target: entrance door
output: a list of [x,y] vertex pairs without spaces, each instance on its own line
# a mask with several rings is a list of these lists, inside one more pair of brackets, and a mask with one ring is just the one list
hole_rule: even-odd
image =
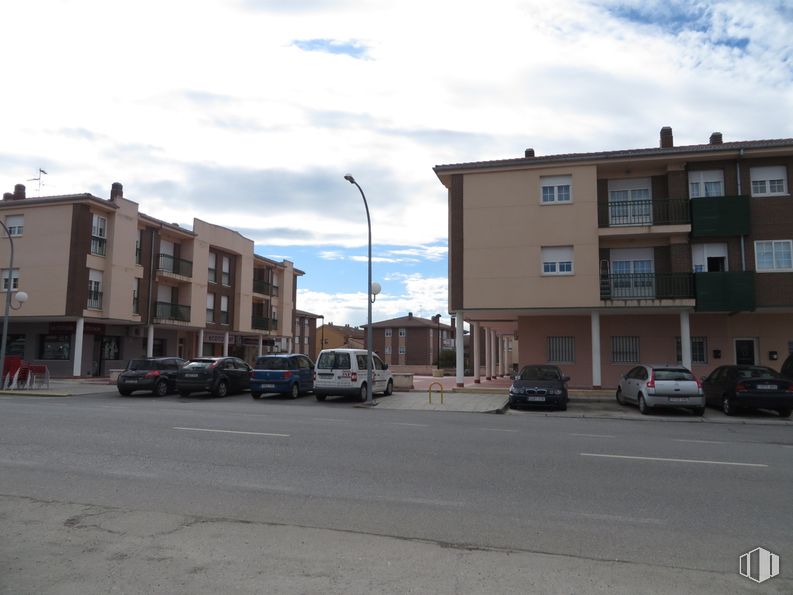
[[736,365],[754,365],[757,363],[756,358],[756,339],[735,339],[735,347]]

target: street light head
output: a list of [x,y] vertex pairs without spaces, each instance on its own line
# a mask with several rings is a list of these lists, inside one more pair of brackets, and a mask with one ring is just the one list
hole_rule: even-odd
[[377,282],[373,282],[371,286],[371,292],[373,296],[375,296],[379,294],[382,290],[382,289],[381,285]]
[[343,178],[352,184],[355,184],[355,180],[352,174],[347,173]]
[[17,291],[15,295],[15,298],[20,304],[26,302],[28,298],[29,297],[27,293],[23,291]]

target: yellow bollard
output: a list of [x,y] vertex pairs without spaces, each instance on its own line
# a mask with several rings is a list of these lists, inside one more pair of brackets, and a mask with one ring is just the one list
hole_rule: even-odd
[[444,390],[443,385],[439,382],[434,382],[430,384],[428,392],[429,402],[429,404],[432,404],[432,390],[433,386],[437,385],[440,389],[441,397],[441,405],[445,404],[444,403]]

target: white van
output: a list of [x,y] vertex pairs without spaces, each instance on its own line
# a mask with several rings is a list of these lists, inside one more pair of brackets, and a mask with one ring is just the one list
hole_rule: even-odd
[[[326,349],[320,352],[315,367],[314,393],[318,401],[324,401],[327,395],[350,395],[357,396],[361,401],[365,401],[367,397],[367,349]],[[387,396],[393,393],[393,381],[388,366],[373,352],[373,393],[382,393]]]

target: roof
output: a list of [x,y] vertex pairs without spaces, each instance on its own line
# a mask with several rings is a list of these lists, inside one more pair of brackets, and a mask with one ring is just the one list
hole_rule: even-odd
[[323,316],[321,315],[320,315],[297,309],[295,311],[296,316],[299,316],[309,318],[319,318]]
[[747,150],[778,148],[793,148],[793,138],[757,140],[679,146],[660,148],[627,149],[623,150],[582,153],[573,153],[472,162],[443,165],[436,165],[433,169],[437,175],[462,170],[476,170],[519,166],[542,165],[561,163],[595,161],[607,161],[646,157],[678,156],[689,154],[725,153]]
[[329,323],[323,326],[327,329],[332,329],[338,331],[346,337],[350,337],[362,339],[364,338],[364,333],[363,329],[356,327],[352,327],[348,325],[340,326],[342,325],[334,325],[333,323]]
[[9,208],[18,209],[22,207],[62,203],[67,203],[86,200],[100,204],[104,207],[111,209],[117,209],[118,205],[111,201],[100,198],[88,193],[80,193],[78,194],[59,195],[40,197],[27,197],[19,199],[0,200],[0,208]]
[[[444,323],[438,323],[433,320],[419,317],[409,314],[410,315],[372,323],[372,327],[375,328],[416,327],[437,328],[439,327],[446,330],[452,330],[454,328]],[[365,327],[369,325],[364,325]]]

